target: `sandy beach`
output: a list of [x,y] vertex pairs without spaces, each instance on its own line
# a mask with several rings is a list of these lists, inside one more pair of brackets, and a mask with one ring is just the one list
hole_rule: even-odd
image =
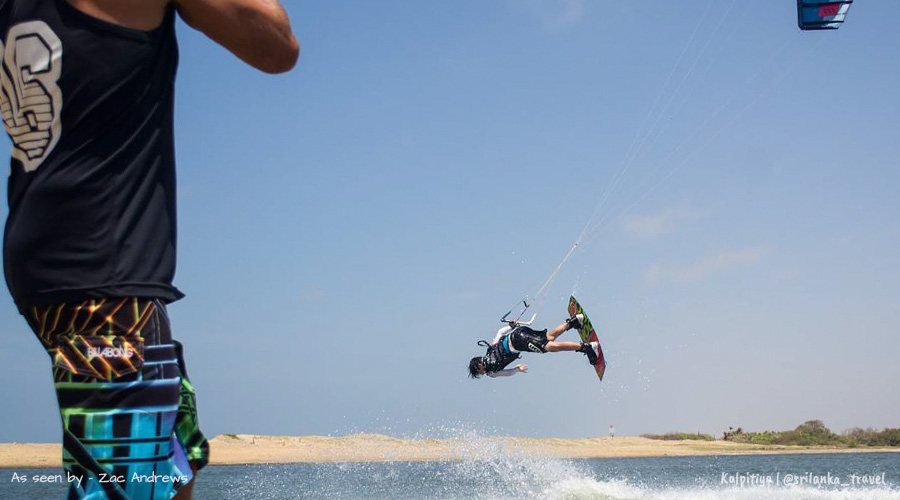
[[[895,452],[900,452],[899,448],[839,448],[741,444],[723,441],[663,441],[637,437],[563,438],[484,437],[473,439],[460,438],[438,439],[404,439],[375,434],[360,434],[341,437],[305,436],[299,437],[245,435],[218,435],[210,440],[213,465],[298,463],[409,461],[442,461],[463,459],[477,453],[481,456],[500,454],[513,454],[567,458],[637,457],[760,454]],[[3,443],[0,446],[0,467],[60,467],[61,448],[57,444]]]

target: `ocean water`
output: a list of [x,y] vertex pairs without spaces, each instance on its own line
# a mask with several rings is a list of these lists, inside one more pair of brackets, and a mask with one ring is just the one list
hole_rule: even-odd
[[[639,500],[900,500],[900,453],[874,453],[594,459],[581,460],[538,458],[521,455],[492,452],[486,457],[456,462],[422,463],[405,462],[239,466],[210,466],[200,475],[195,491],[197,500],[255,499],[272,500],[304,499],[383,500]],[[0,469],[0,499],[42,499],[64,498],[64,487],[59,484],[12,483],[12,474],[51,474],[59,472],[49,469]]]

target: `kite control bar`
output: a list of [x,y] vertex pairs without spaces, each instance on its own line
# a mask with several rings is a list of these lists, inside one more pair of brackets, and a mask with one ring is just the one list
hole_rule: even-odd
[[515,320],[516,325],[521,325],[528,326],[532,324],[535,319],[537,314],[535,313],[534,313],[531,318],[531,319],[527,321],[523,321]]
[[531,325],[536,317],[536,312],[531,319],[526,322],[519,321],[528,309],[531,304],[528,304],[527,298],[521,302],[524,307],[519,315],[515,320],[511,320],[507,319],[510,314],[512,314],[512,309],[505,314],[501,318],[501,323],[514,323],[520,325]]
[[535,319],[537,314],[533,314],[531,318],[527,321],[519,321],[519,319],[512,320],[508,320],[507,318],[511,312],[506,313],[501,319],[501,323],[514,323],[518,325],[528,326],[532,324]]

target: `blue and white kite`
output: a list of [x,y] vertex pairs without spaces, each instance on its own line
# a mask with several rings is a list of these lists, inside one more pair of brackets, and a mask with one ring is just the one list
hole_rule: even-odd
[[847,12],[854,0],[825,1],[805,0],[797,0],[798,20],[798,24],[801,30],[811,30],[838,29],[844,21]]

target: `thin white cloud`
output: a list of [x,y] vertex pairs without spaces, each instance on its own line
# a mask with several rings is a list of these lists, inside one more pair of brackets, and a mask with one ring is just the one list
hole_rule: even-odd
[[645,269],[643,273],[644,281],[649,284],[654,285],[660,283],[663,279],[664,271],[660,263],[656,263],[651,266]]
[[647,283],[655,284],[665,281],[682,284],[696,282],[724,269],[736,267],[744,267],[758,265],[765,251],[759,248],[747,248],[742,250],[728,251],[703,257],[686,266],[669,268],[657,263],[644,270],[644,278]]
[[301,292],[299,298],[299,302],[303,305],[311,305],[322,302],[326,299],[326,295],[325,291],[319,288],[315,287],[311,287],[306,289]]
[[586,4],[587,0],[556,0],[562,4],[562,9],[556,19],[557,25],[570,24],[578,22],[584,19],[587,15]]
[[627,215],[622,218],[620,224],[623,231],[627,234],[639,238],[650,239],[674,232],[676,223],[696,217],[698,214],[694,211],[684,208],[668,208],[659,213],[644,215]]

